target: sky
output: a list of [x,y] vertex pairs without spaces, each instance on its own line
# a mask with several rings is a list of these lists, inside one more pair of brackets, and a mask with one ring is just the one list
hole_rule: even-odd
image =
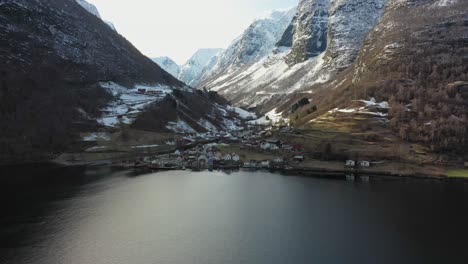
[[86,0],[96,5],[102,18],[113,22],[118,32],[134,44],[141,52],[149,57],[168,56],[175,60],[178,64],[183,64],[198,48],[227,48],[230,43],[246,29],[255,18],[265,15],[272,10],[285,9],[296,5],[300,0],[130,0]]

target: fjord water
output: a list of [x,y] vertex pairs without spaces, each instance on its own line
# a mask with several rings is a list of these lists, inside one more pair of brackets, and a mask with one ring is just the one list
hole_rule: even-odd
[[468,244],[468,184],[458,181],[410,180],[394,180],[372,179],[368,182],[356,182],[288,176],[266,172],[253,172],[243,171],[230,173],[177,171],[138,175],[128,172],[117,172],[107,168],[53,168],[47,167],[1,168],[0,184],[2,208],[0,218],[0,263],[69,264],[93,264],[128,263],[134,264],[241,263],[468,263],[466,248]]

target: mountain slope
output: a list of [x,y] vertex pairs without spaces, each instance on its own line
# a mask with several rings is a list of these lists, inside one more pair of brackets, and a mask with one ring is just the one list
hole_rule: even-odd
[[253,107],[263,108],[263,113],[271,110],[270,105],[291,93],[310,93],[310,87],[314,84],[318,85],[328,82],[354,61],[367,34],[379,20],[384,8],[385,0],[368,0],[364,1],[348,0],[304,0],[299,3],[296,14],[289,25],[284,29],[274,47],[270,49],[268,54],[251,64],[235,71],[229,71],[227,74],[209,77],[202,82],[209,89],[218,91],[237,104]]
[[381,21],[369,35],[363,46],[353,74],[353,81],[356,93],[362,96],[372,96],[384,100],[388,100],[392,108],[390,112],[391,126],[403,139],[423,143],[435,150],[466,152],[468,141],[468,17],[468,3],[463,1],[415,0],[391,1]]
[[[178,93],[198,94],[142,54],[129,42],[110,28],[100,19],[83,8],[74,0],[16,0],[0,2],[0,37],[9,41],[0,42],[0,137],[0,158],[2,163],[46,160],[67,149],[74,148],[81,132],[95,131],[99,129],[110,130],[131,124],[142,115],[146,113],[152,105],[156,105]],[[209,100],[210,94],[199,94],[197,100],[204,102],[206,109],[213,109],[213,115],[224,115],[218,104]],[[191,108],[192,101],[187,101],[185,111],[188,115],[182,118],[198,121],[191,114],[196,115],[198,110],[195,106]],[[146,89],[155,93],[163,92],[166,97],[153,94],[140,93],[137,89]],[[175,118],[169,122],[178,122],[177,115],[172,114],[173,109],[167,109],[165,114]],[[156,119],[166,118],[158,113]],[[167,131],[167,124],[162,129]]]
[[378,102],[388,102],[389,108],[379,110],[373,115],[379,115],[381,125],[392,129],[395,134],[406,141],[422,143],[434,151],[466,153],[468,138],[468,74],[468,35],[468,3],[460,1],[416,0],[393,0],[388,2],[382,17],[369,33],[361,46],[355,63],[338,75],[336,79],[319,87],[314,87],[315,93],[306,96],[318,110],[310,112],[310,105],[292,111],[292,105],[300,99],[290,96],[285,99],[281,110],[285,115],[289,115],[296,125],[313,126],[322,123],[326,120],[334,120],[328,111],[338,112],[342,115],[353,116],[359,109],[352,105],[357,101],[373,98]]
[[295,8],[285,11],[278,11],[272,12],[269,16],[255,20],[244,32],[241,36],[234,40],[227,50],[220,54],[213,63],[214,65],[212,69],[204,73],[198,86],[218,90],[221,84],[227,82],[230,77],[242,73],[246,68],[260,60],[269,54],[291,21],[295,13]]

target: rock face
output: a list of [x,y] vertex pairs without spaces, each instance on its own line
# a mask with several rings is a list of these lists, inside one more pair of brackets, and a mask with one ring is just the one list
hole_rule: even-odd
[[374,27],[382,16],[387,0],[332,0],[329,12],[329,26],[328,37],[327,60],[332,69],[341,70],[353,64],[367,35]]
[[[368,32],[375,26],[382,14],[387,0],[302,0],[289,18],[291,22],[286,26],[281,23],[283,31],[277,35],[277,40],[272,47],[269,42],[257,50],[263,51],[248,64],[239,63],[235,56],[224,56],[224,61],[218,65],[227,65],[231,67],[219,67],[223,70],[216,71],[217,67],[203,77],[200,86],[220,92],[235,103],[251,107],[261,106],[266,111],[274,103],[268,103],[293,92],[310,93],[312,86],[328,82],[334,76],[354,62]],[[258,30],[253,32],[247,31],[241,39],[246,35],[253,39],[266,29],[261,25],[256,27],[251,25]],[[246,53],[249,49],[236,45],[238,41],[231,46],[226,53],[234,49],[240,54]]]
[[298,7],[297,15],[294,18],[292,22],[284,33],[281,39],[277,44],[277,46],[291,48],[291,50],[286,59],[289,65],[294,65],[305,61],[313,57],[317,56],[325,50],[327,46],[328,12],[329,4],[329,0],[308,0],[306,1],[302,1]]

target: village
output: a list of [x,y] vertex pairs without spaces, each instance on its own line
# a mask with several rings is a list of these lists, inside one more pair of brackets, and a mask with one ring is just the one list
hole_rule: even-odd
[[[164,143],[175,146],[175,151],[157,155],[148,154],[137,158],[114,163],[114,166],[144,170],[183,170],[187,169],[198,170],[208,169],[213,170],[230,170],[243,168],[252,170],[261,169],[284,171],[305,170],[304,161],[311,157],[301,144],[294,144],[277,139],[272,136],[278,133],[295,133],[293,128],[288,126],[280,127],[251,127],[243,131],[221,132],[208,132],[203,134],[187,133],[184,137],[177,140],[169,140]],[[361,161],[347,160],[343,165],[344,170],[352,172],[360,168],[366,168],[372,166],[370,161]]]

